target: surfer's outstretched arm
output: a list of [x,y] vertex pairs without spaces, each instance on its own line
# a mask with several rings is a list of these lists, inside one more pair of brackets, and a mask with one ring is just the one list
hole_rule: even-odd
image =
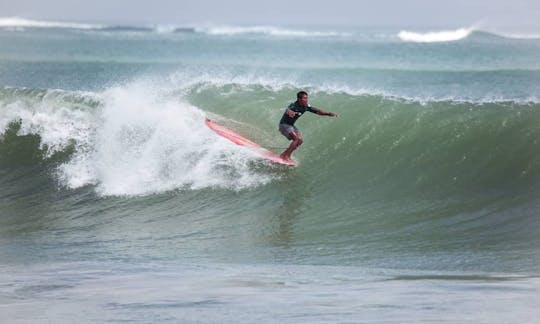
[[316,114],[324,116],[337,117],[338,115],[334,113],[325,111],[321,109],[317,109],[317,110]]

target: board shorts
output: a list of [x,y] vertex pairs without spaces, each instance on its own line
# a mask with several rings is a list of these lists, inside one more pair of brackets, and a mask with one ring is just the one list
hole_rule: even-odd
[[294,131],[298,131],[298,128],[293,125],[285,124],[281,123],[283,124],[279,124],[279,129],[280,133],[288,139],[291,140],[293,139],[291,135]]

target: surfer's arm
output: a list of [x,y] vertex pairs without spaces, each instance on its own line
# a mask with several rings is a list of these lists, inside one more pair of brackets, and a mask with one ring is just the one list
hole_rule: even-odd
[[294,118],[296,116],[296,112],[293,110],[289,108],[286,110],[286,114],[291,118]]
[[334,113],[330,112],[328,112],[324,110],[318,108],[310,107],[310,111],[319,115],[324,116],[337,117],[338,115]]

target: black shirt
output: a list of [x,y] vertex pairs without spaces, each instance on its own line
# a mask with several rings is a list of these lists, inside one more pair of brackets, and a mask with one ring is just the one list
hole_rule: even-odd
[[[301,106],[297,101],[290,104],[280,120],[280,124],[287,124],[293,126],[296,121],[299,117],[307,111],[314,113],[318,113],[318,109],[314,107],[312,107],[308,104],[307,106]],[[289,109],[296,112],[296,115],[292,118],[288,115],[287,110],[290,110]]]

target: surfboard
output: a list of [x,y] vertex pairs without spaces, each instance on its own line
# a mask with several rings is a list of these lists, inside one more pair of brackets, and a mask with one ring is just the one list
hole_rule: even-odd
[[221,136],[240,146],[246,147],[248,149],[252,151],[261,157],[271,162],[283,165],[290,166],[296,166],[296,162],[292,160],[285,160],[275,153],[264,148],[260,145],[225,127],[207,118],[205,120],[205,124],[216,133]]

